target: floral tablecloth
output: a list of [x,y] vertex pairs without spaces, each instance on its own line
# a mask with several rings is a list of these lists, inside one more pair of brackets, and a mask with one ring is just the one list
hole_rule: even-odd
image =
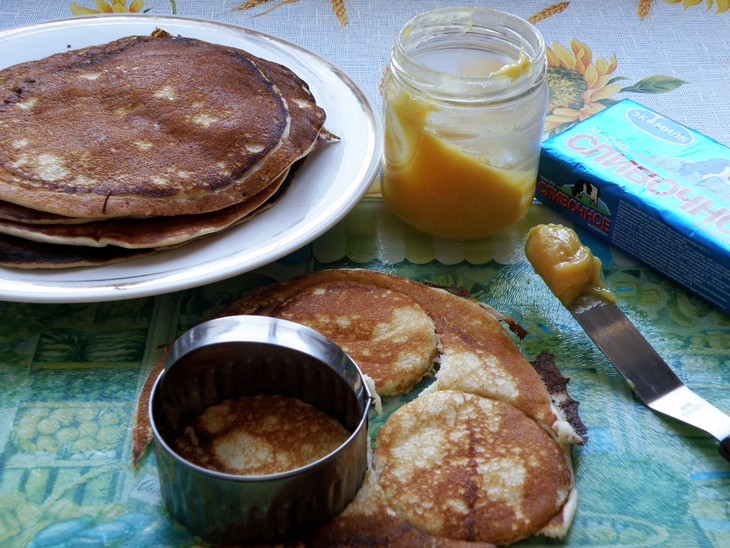
[[[706,434],[654,414],[635,400],[624,382],[537,277],[523,257],[524,238],[531,225],[565,219],[537,204],[518,225],[494,237],[473,242],[447,242],[419,234],[393,217],[379,197],[377,178],[367,196],[336,226],[304,248],[272,264],[220,282],[173,293],[121,301],[72,304],[34,304],[0,301],[0,547],[150,546],[193,546],[198,542],[171,520],[161,503],[154,454],[147,454],[137,469],[132,466],[130,453],[132,413],[139,390],[165,342],[256,287],[308,271],[336,267],[365,267],[441,284],[455,283],[516,318],[530,333],[519,345],[530,360],[545,348],[554,353],[589,429],[589,442],[575,452],[579,507],[570,535],[561,542],[530,538],[524,545],[730,547],[730,464],[717,455],[716,442]],[[510,11],[534,22],[548,43],[550,101],[546,130],[554,134],[625,97],[632,99],[730,146],[730,3],[726,0],[519,1],[479,1],[474,4]],[[397,28],[411,16],[428,8],[463,3],[426,0],[331,0],[92,1],[0,0],[0,30],[55,19],[116,11],[191,17],[228,23],[275,35],[314,51],[348,72],[379,105],[381,78]],[[606,281],[619,296],[620,305],[687,384],[722,410],[730,413],[730,318],[622,253],[586,236],[586,241],[603,261]]]

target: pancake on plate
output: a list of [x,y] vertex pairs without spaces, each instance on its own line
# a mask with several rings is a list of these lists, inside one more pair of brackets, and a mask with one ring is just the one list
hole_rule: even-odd
[[[0,69],[0,232],[17,238],[60,246],[43,257],[32,258],[36,245],[29,245],[21,252],[0,252],[0,264],[28,268],[101,264],[150,253],[133,254],[112,249],[102,254],[90,251],[88,260],[80,259],[72,248],[112,246],[160,250],[227,229],[269,206],[293,165],[307,156],[319,141],[338,139],[324,130],[325,112],[317,103],[306,83],[288,68],[236,48],[175,36],[159,29],[150,36],[129,36],[104,44],[61,53]],[[62,260],[63,246],[68,246],[69,260]]]
[[[567,395],[567,379],[560,374],[550,354],[544,354],[530,364],[500,320],[519,331],[514,321],[467,296],[390,274],[360,269],[334,269],[310,273],[262,288],[242,298],[216,315],[254,314],[281,317],[309,325],[349,350],[367,378],[375,374],[376,400],[384,399],[388,411],[377,435],[372,460],[363,488],[344,512],[297,546],[479,546],[506,545],[536,534],[562,539],[570,527],[577,503],[571,460],[572,445],[584,443],[586,430],[577,413],[578,404]],[[152,438],[147,416],[150,388],[164,366],[164,352],[140,393],[133,428],[133,460],[135,465]],[[398,398],[418,384],[416,397]],[[408,354],[413,367],[402,367]],[[429,354],[435,344],[436,356]]]
[[28,240],[0,233],[0,266],[19,267],[28,269],[37,268],[64,268],[102,266],[154,255],[158,251],[154,249],[129,249],[112,246],[101,248],[66,245],[62,246]]
[[[57,234],[64,231],[68,234],[74,234],[73,226],[77,227],[76,238],[80,235],[109,239],[117,238],[116,245],[108,245],[101,247],[94,245],[74,245],[67,240],[63,245],[54,244],[52,238],[25,239],[4,233],[2,226],[12,226],[9,222],[0,220],[0,266],[30,269],[38,268],[51,269],[102,266],[154,255],[159,252],[176,248],[189,242],[245,222],[274,205],[289,189],[290,181],[288,176],[275,193],[261,205],[244,215],[238,214],[251,206],[248,202],[231,206],[219,212],[187,216],[159,217],[137,220],[138,224],[128,224],[129,219],[117,219],[99,222],[92,221],[83,225],[40,225],[39,233]],[[79,227],[88,225],[103,225],[108,222],[111,228],[97,227],[96,233]],[[258,200],[258,195],[250,199],[254,203]],[[156,247],[144,247],[145,242]],[[267,192],[262,190],[261,197]]]
[[253,213],[259,213],[276,203],[271,199],[279,190],[287,175],[288,169],[279,179],[250,198],[218,211],[190,215],[160,216],[145,218],[124,218],[101,221],[91,221],[79,224],[30,224],[0,219],[0,233],[6,234],[35,241],[65,245],[96,247],[116,246],[133,249],[146,248],[157,248],[181,244],[193,239],[219,232],[253,217]]

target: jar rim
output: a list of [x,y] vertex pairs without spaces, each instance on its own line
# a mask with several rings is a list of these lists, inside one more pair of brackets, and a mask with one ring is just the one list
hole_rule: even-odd
[[[428,89],[445,98],[481,97],[498,100],[523,94],[539,84],[544,78],[547,67],[545,42],[540,32],[529,22],[513,14],[488,8],[476,7],[446,7],[423,12],[414,16],[401,26],[397,34],[391,55],[391,64],[405,80],[415,88]],[[419,60],[418,53],[448,49],[468,42],[470,49],[496,52],[518,64],[522,55],[526,58],[528,70],[520,69],[516,78],[496,72],[488,74],[460,74],[436,68]]]

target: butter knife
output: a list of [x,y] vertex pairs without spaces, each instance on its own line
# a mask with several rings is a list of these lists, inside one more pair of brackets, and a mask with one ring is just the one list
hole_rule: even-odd
[[582,295],[566,307],[593,341],[624,378],[638,398],[651,409],[696,427],[710,434],[720,441],[719,454],[730,462],[730,417],[689,389],[683,383],[615,303],[610,303],[590,295]]

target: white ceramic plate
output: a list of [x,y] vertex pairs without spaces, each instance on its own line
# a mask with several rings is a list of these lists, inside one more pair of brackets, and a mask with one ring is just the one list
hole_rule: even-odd
[[84,302],[126,299],[170,292],[214,282],[263,266],[309,243],[343,218],[364,194],[377,173],[380,157],[381,125],[372,100],[342,70],[308,50],[274,37],[236,26],[187,18],[125,15],[106,15],[72,18],[0,31],[0,68],[64,51],[106,42],[133,34],[148,35],[157,27],[172,33],[245,49],[253,54],[285,65],[308,83],[318,103],[327,112],[326,129],[341,137],[341,141],[317,147],[297,172],[291,190],[273,207],[240,226],[217,235],[148,257],[106,266],[60,270],[45,269],[27,270],[0,267],[0,300],[31,302]]

